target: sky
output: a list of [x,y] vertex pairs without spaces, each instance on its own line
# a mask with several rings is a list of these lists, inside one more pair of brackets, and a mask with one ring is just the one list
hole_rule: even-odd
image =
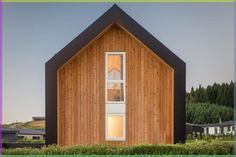
[[[15,122],[22,122],[31,120],[33,116],[45,116],[45,63],[65,46],[111,7],[115,3],[4,3],[3,6],[3,124]],[[220,83],[225,82],[229,82],[234,79],[234,12],[232,3],[116,3],[122,9],[154,36],[178,56],[186,63],[186,90],[189,91],[192,86],[194,87],[211,85],[215,82]]]

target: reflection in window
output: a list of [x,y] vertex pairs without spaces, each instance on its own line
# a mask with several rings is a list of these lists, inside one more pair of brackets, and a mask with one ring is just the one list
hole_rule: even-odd
[[122,68],[123,70],[122,63],[123,61],[122,60],[123,58],[121,54],[111,54],[109,55],[108,56],[108,79],[111,80],[123,80],[123,76],[122,72],[123,74]]
[[109,71],[108,74],[108,80],[121,80],[121,74],[119,70],[117,69],[113,69]]
[[107,100],[110,101],[124,101],[124,94],[123,90],[124,91],[123,87],[123,83],[108,83],[107,86]]
[[108,115],[107,123],[108,127],[107,125],[108,133],[108,138],[123,138],[123,116],[121,115]]

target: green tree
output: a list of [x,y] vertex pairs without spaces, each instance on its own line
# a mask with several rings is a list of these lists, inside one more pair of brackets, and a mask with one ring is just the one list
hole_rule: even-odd
[[233,110],[231,107],[221,106],[215,104],[205,103],[188,103],[186,107],[186,121],[190,123],[200,124],[209,123],[215,123],[219,122],[219,117],[223,121],[233,120]]
[[186,102],[189,103],[197,103],[202,102],[224,106],[231,107],[233,108],[234,104],[234,84],[232,81],[229,83],[224,83],[220,84],[214,83],[213,85],[209,85],[205,88],[200,85],[199,86],[199,87],[195,89],[192,87],[190,92],[188,93],[187,91],[186,96]]

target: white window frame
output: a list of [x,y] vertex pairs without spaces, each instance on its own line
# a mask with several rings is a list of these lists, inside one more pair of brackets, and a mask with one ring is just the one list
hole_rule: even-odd
[[[106,78],[105,83],[105,102],[108,103],[124,104],[126,101],[126,89],[125,91],[126,85],[126,71],[125,73],[126,68],[125,63],[126,63],[125,52],[106,52],[105,59],[105,80]],[[122,55],[123,59],[122,68],[123,66],[122,72],[123,70],[123,80],[109,80],[108,77],[108,55],[117,55],[115,54]],[[108,101],[107,98],[107,83],[121,83],[123,84],[123,88],[124,100],[122,101]]]
[[[108,141],[125,141],[126,139],[126,110],[125,112],[126,104],[126,56],[126,52],[105,52],[105,140]],[[123,60],[122,63],[123,67],[122,65],[123,79],[121,80],[109,80],[108,77],[108,55],[122,55]],[[123,116],[123,137],[119,138],[116,138],[108,137],[108,116]],[[124,100],[122,101],[107,101],[107,84],[109,83],[121,83],[123,84],[123,88]],[[114,105],[114,107],[113,107],[110,105]]]

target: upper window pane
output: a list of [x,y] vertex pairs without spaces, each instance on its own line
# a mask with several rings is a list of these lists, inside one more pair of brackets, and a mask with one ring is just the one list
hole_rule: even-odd
[[108,80],[123,80],[123,56],[120,54],[109,54],[108,57]]

